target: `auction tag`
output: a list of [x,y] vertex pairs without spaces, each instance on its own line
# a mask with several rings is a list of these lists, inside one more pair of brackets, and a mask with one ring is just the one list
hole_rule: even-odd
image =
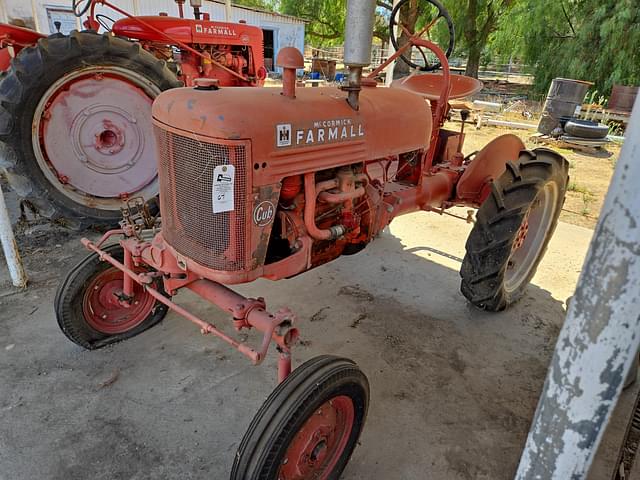
[[213,213],[220,213],[234,210],[234,194],[235,172],[235,167],[232,165],[223,165],[215,167],[214,172],[213,187],[212,191],[213,197]]

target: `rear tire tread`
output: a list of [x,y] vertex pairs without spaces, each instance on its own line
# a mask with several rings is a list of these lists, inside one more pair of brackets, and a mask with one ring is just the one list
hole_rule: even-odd
[[[568,181],[568,162],[561,156],[552,150],[540,148],[533,151],[522,151],[518,162],[509,162],[503,175],[493,182],[490,196],[483,204],[478,212],[476,223],[466,243],[466,253],[461,267],[460,274],[462,278],[461,291],[470,302],[479,308],[492,311],[500,311],[517,301],[524,292],[524,287],[535,273],[538,264],[545,252],[550,238],[555,229],[564,200]],[[550,180],[556,181],[560,189],[555,214],[540,253],[523,287],[508,293],[504,288],[504,277],[511,251],[511,247],[530,204],[533,202],[541,188]]]

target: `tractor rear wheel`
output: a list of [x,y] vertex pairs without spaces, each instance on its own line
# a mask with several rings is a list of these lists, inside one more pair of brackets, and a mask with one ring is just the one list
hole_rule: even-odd
[[253,420],[238,449],[231,474],[231,480],[304,480],[308,479],[337,480],[347,464],[360,436],[367,414],[369,395],[369,385],[366,377],[354,362],[347,359],[331,356],[320,356],[311,359],[294,370],[271,394]]
[[0,81],[0,140],[4,152],[2,165],[12,188],[48,219],[66,219],[70,225],[80,227],[92,224],[115,224],[119,219],[123,199],[140,196],[148,200],[158,194],[156,155],[151,115],[153,99],[164,90],[182,85],[163,62],[137,44],[111,35],[86,31],[73,33],[69,36],[55,34],[20,52]]
[[[93,350],[128,339],[141,333],[162,321],[168,311],[167,307],[156,299],[141,286],[134,282],[133,295],[129,305],[123,305],[119,299],[124,284],[124,274],[107,262],[101,261],[98,254],[92,253],[71,270],[59,287],[54,300],[54,305],[58,323],[61,330],[71,341],[88,350]],[[124,256],[124,249],[118,244],[109,246],[103,249],[118,261],[123,262]],[[164,294],[160,283],[154,287]],[[137,274],[145,270],[141,267],[136,267]]]
[[470,302],[479,308],[491,311],[503,310],[521,298],[546,250],[549,241],[555,229],[564,202],[568,179],[568,162],[560,155],[550,150],[541,148],[533,151],[523,151],[518,161],[508,163],[505,173],[493,182],[491,193],[478,211],[476,223],[466,243],[466,252],[460,272],[462,278],[461,291]]

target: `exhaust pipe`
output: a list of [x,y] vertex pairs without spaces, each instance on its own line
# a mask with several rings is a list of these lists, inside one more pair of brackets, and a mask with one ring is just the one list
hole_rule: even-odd
[[345,30],[344,63],[349,67],[348,82],[346,86],[342,87],[348,94],[347,102],[355,111],[359,110],[359,95],[361,88],[362,69],[371,63],[371,54],[376,0],[348,0]]

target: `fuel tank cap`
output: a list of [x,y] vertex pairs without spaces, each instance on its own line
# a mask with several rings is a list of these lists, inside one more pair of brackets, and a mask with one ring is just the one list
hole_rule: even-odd
[[198,78],[194,80],[195,88],[197,90],[214,91],[220,89],[219,83],[219,79],[205,78]]

